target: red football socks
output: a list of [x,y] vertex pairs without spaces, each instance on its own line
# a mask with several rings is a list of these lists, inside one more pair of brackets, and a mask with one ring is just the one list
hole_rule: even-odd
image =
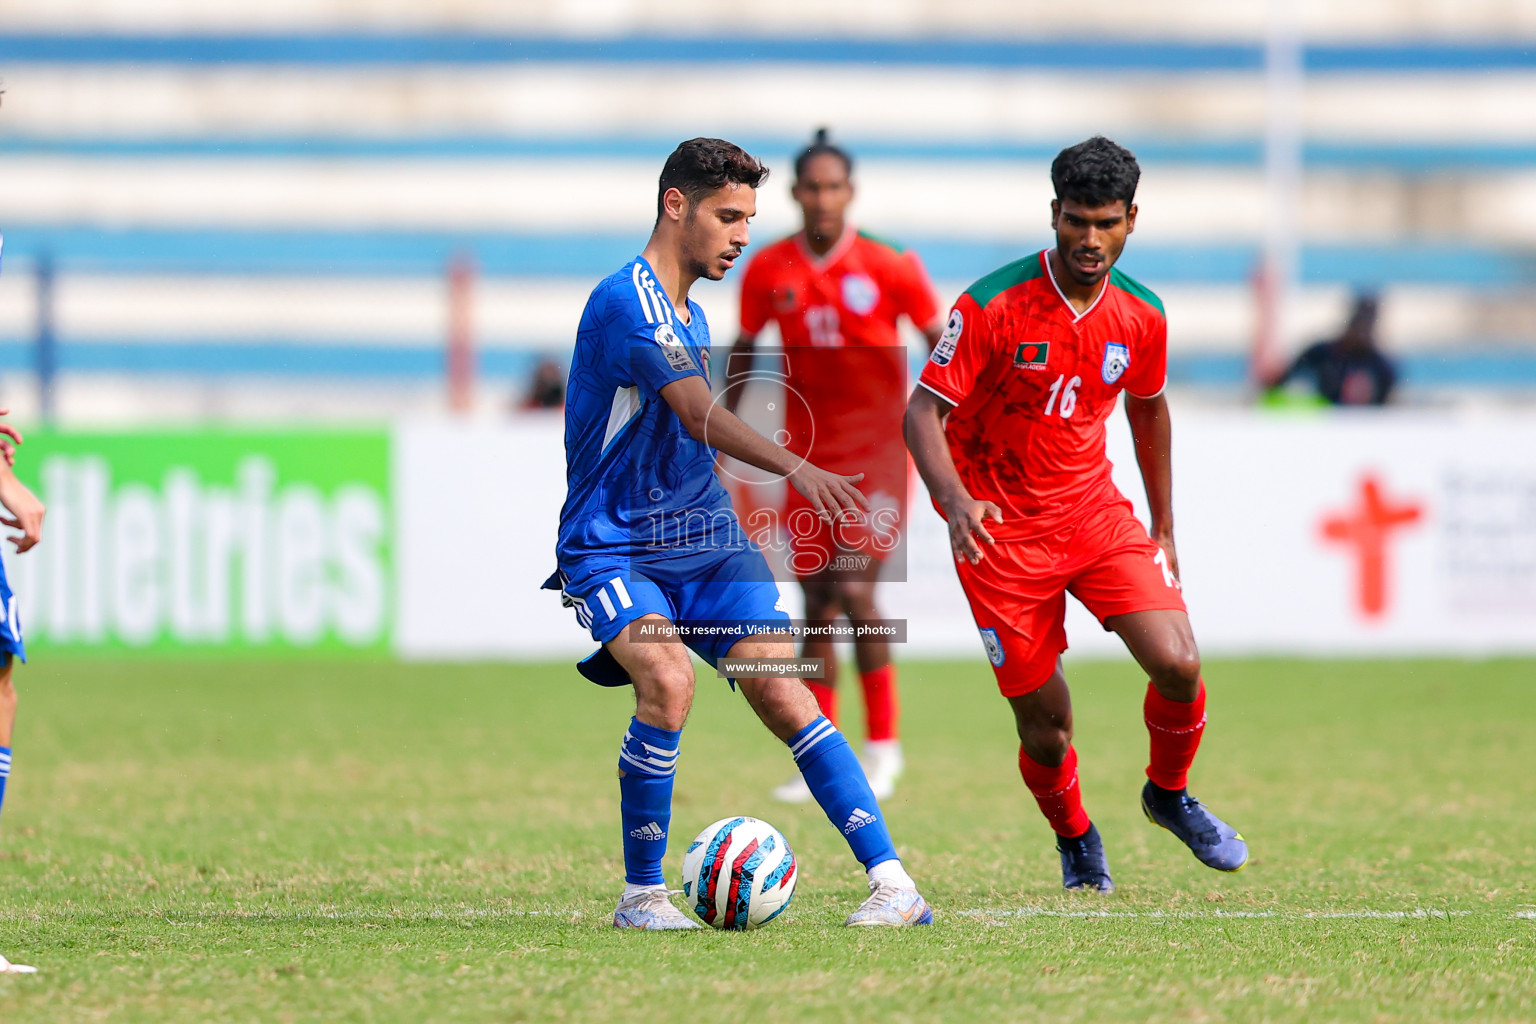
[[814,680],[805,680],[806,685],[814,697],[823,716],[837,728],[837,691],[835,686]]
[[1031,758],[1021,746],[1019,753],[1019,769],[1024,781],[1054,831],[1060,836],[1073,838],[1084,834],[1092,823],[1082,806],[1077,769],[1078,759],[1074,748],[1070,747],[1062,765],[1054,767],[1043,765]]
[[[896,739],[899,708],[894,665],[889,664],[877,670],[861,674],[860,678],[865,702],[866,720],[866,739],[875,742]],[[838,725],[838,692],[836,687],[819,680],[806,680],[806,685],[816,700],[821,712],[834,726]]]
[[1170,700],[1159,693],[1149,681],[1144,704],[1144,718],[1150,737],[1150,762],[1145,774],[1156,786],[1169,790],[1184,790],[1187,785],[1187,775],[1200,743],[1206,721],[1205,709],[1206,691],[1202,680],[1195,700],[1187,703]]
[[866,739],[870,741],[883,741],[896,739],[899,708],[896,684],[896,672],[893,664],[888,664],[880,668],[860,675],[865,704],[866,720]]

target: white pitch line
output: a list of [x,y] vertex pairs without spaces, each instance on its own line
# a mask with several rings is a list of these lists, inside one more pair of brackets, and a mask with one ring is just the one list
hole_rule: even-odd
[[[1355,910],[1253,911],[1231,910],[1060,910],[1043,907],[991,908],[970,908],[947,910],[942,906],[935,908],[940,915],[951,914],[965,918],[998,920],[1045,918],[1077,920],[1116,919],[1162,921],[1270,920],[1289,921],[1318,920],[1445,920],[1481,916],[1483,912],[1471,910],[1445,910],[1422,908],[1394,911]],[[199,926],[213,919],[288,921],[315,920],[370,923],[540,918],[577,919],[591,916],[588,911],[577,909],[466,908],[419,910],[403,912],[334,909],[281,911],[271,909],[215,912],[204,915],[171,914],[157,915],[172,925]],[[1508,920],[1536,920],[1536,910],[1521,910],[1498,916]]]
[[[1416,920],[1445,919],[1472,916],[1477,912],[1466,910],[1446,911],[1422,908],[1409,911],[1170,911],[1055,910],[1039,907],[957,910],[959,915],[980,918],[1029,918],[1038,917],[1072,919],[1216,920],[1225,919],[1326,920]],[[1536,912],[1519,912],[1512,916],[1536,918]]]
[[440,909],[403,912],[338,910],[305,910],[290,912],[271,910],[214,911],[206,915],[167,914],[163,918],[170,924],[199,925],[210,919],[262,920],[279,921],[321,920],[387,923],[471,919],[490,919],[535,917],[572,918],[586,916],[584,911],[575,909],[465,908],[457,911]]

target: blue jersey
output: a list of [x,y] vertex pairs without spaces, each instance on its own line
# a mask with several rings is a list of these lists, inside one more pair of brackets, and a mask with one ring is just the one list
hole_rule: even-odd
[[[0,560],[0,652],[7,652],[18,655],[24,663],[26,658],[22,637],[17,598],[13,595],[7,579],[4,562]],[[3,251],[3,236],[0,236],[0,251]]]
[[696,551],[747,546],[726,490],[715,474],[716,450],[691,436],[659,392],[668,385],[694,375],[709,383],[709,330],[703,310],[690,300],[685,324],[642,256],[638,257],[595,287],[582,314],[568,383],[565,416],[568,494],[561,513],[556,557],[564,571],[597,554],[628,562],[672,557]]

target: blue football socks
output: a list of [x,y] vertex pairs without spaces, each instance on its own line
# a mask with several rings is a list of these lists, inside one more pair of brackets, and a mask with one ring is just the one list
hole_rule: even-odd
[[11,760],[11,748],[0,747],[0,807],[3,807],[3,803],[6,784],[10,772]]
[[631,886],[655,886],[664,884],[662,862],[666,852],[675,771],[681,732],[657,728],[632,718],[621,748],[618,762],[626,881]]
[[862,767],[844,736],[824,717],[819,717],[788,740],[791,752],[812,794],[833,825],[841,831],[856,857],[867,870],[883,862],[897,859],[897,855],[879,807]]

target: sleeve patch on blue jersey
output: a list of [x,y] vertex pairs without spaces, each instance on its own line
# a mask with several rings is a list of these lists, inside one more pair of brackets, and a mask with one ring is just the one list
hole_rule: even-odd
[[677,335],[670,324],[661,324],[656,327],[654,337],[656,342],[663,350],[669,366],[676,372],[698,370],[696,365],[685,344]]

